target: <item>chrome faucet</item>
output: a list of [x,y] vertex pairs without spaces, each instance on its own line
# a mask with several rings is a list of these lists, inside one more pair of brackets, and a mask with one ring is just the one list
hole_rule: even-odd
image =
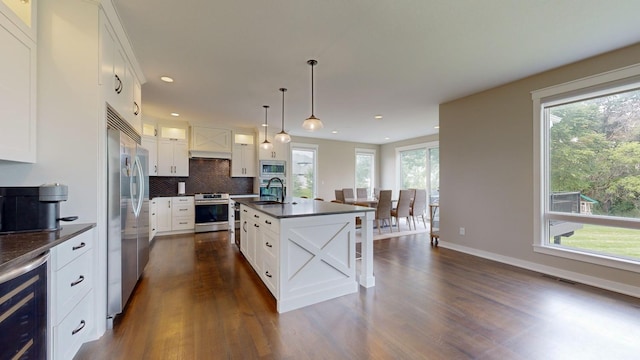
[[274,177],[270,179],[269,180],[266,187],[268,189],[269,189],[272,182],[272,181],[276,180],[280,182],[282,189],[282,197],[281,202],[284,203],[286,193],[286,189],[282,180],[283,179],[281,179],[277,177]]

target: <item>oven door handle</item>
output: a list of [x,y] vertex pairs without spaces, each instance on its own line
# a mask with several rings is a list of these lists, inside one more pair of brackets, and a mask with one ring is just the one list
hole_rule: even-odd
[[197,206],[198,205],[227,205],[230,203],[227,201],[196,201],[193,203]]

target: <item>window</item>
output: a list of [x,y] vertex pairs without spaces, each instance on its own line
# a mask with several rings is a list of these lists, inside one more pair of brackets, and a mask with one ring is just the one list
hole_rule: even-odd
[[355,188],[366,188],[368,196],[372,196],[373,192],[375,175],[375,150],[369,149],[356,149],[356,153],[355,184]]
[[640,221],[640,67],[630,67],[543,90],[533,93],[536,133],[540,137],[536,141],[539,168],[537,172],[539,178],[536,187],[536,208],[541,217],[536,220],[536,251],[572,258],[640,272]]
[[429,203],[435,203],[439,202],[439,145],[437,141],[432,143],[422,144],[399,148],[396,150],[398,167],[399,189],[405,189],[414,188],[427,190],[429,194]]
[[316,186],[317,182],[317,145],[308,144],[292,143],[291,146],[291,172],[292,176],[291,195],[296,197],[300,197],[304,196],[310,198],[316,197],[317,190]]

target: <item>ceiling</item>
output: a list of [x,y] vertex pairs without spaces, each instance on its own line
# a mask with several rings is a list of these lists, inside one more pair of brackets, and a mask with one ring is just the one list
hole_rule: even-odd
[[[143,114],[157,119],[173,119],[169,113],[178,112],[181,120],[214,126],[259,127],[264,121],[264,104],[269,105],[270,134],[281,129],[282,94],[278,89],[285,86],[285,129],[292,135],[379,144],[438,133],[438,104],[640,41],[640,0],[543,0],[531,1],[509,0],[273,0],[192,0],[187,2],[171,0],[113,0],[147,81],[143,86]],[[302,129],[301,124],[311,113],[311,68],[306,62],[315,58],[315,115],[324,122],[324,129],[311,133]],[[166,74],[176,81],[168,85],[159,79]]]

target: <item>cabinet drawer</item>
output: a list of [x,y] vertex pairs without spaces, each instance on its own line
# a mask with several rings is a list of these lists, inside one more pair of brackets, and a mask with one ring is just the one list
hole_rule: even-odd
[[272,256],[277,258],[278,250],[279,239],[277,233],[275,233],[266,229],[262,229],[263,232],[262,237],[262,251]]
[[263,214],[261,214],[260,219],[260,224],[265,228],[263,229],[267,229],[276,233],[279,233],[279,220]]
[[189,216],[194,217],[195,215],[195,209],[193,205],[188,205],[178,204],[173,206],[172,212],[172,216],[175,217],[184,217]]
[[275,298],[278,299],[278,274],[276,262],[276,258],[270,254],[264,253],[262,257],[262,267],[261,271],[260,276],[267,287]]
[[94,325],[92,319],[91,304],[93,301],[93,290],[82,299],[58,325],[53,327],[53,353],[55,359],[72,359],[77,352],[89,333],[91,333]]
[[54,248],[56,253],[53,259],[53,269],[58,270],[76,258],[85,253],[92,248],[93,242],[93,230],[89,230],[59,245]]
[[185,230],[194,229],[195,227],[195,220],[194,216],[190,216],[192,217],[174,217],[172,220],[172,230]]
[[53,322],[55,323],[66,316],[76,303],[91,290],[93,284],[92,261],[91,252],[79,257],[56,272],[53,286],[55,287],[54,294],[56,294],[56,311],[52,316]]
[[194,197],[190,196],[186,196],[182,197],[172,197],[172,202],[174,206],[183,205],[194,205]]

